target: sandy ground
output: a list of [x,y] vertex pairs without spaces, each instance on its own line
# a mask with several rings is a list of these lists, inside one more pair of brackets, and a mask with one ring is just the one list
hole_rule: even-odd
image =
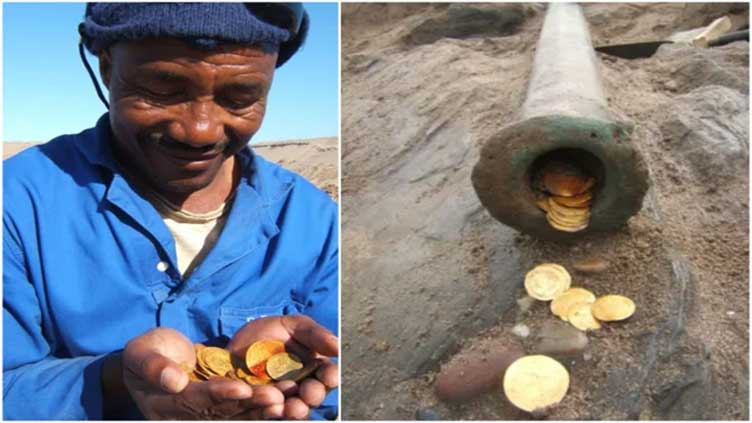
[[[253,146],[255,152],[272,161],[305,177],[321,189],[325,191],[336,201],[338,200],[338,168],[339,164],[338,149],[338,141],[336,137],[329,137],[300,140],[295,140],[276,142],[266,142],[258,143]],[[3,147],[3,159],[7,158],[25,149],[37,144],[32,142],[4,142]]]
[[[540,262],[557,262],[570,269],[579,260],[595,257],[609,261],[607,272],[589,275],[574,274],[574,284],[592,289],[596,294],[617,293],[633,298],[638,310],[630,320],[588,334],[590,343],[582,356],[567,362],[572,381],[567,397],[546,417],[553,419],[749,419],[748,201],[749,43],[741,42],[703,51],[684,46],[664,46],[650,59],[625,60],[600,56],[604,87],[614,116],[635,125],[633,140],[650,166],[651,186],[640,213],[617,232],[590,235],[571,243],[546,242],[519,233],[495,221],[478,202],[469,179],[483,142],[513,121],[523,99],[544,11],[542,5],[524,4],[524,22],[506,32],[486,25],[469,35],[456,36],[447,21],[449,4],[343,4],[342,146],[343,244],[342,306],[343,310],[343,419],[414,419],[418,409],[429,409],[443,419],[529,419],[506,402],[500,390],[461,404],[439,402],[432,389],[437,374],[474,351],[515,343],[534,353],[534,336],[551,317],[547,304],[539,303],[523,314],[515,301],[525,295],[522,285],[525,272]],[[589,4],[584,8],[595,45],[660,40],[676,32],[696,28],[734,10],[736,26],[749,19],[745,6],[693,4]],[[517,338],[510,330],[518,322],[531,329],[530,338]]]

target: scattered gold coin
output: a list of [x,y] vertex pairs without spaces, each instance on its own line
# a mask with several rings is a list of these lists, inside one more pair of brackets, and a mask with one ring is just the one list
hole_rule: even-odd
[[591,310],[591,303],[584,302],[580,302],[571,305],[566,312],[567,320],[576,328],[583,331],[592,330],[601,328],[600,324],[594,317]]
[[565,321],[568,321],[567,311],[573,304],[581,302],[592,303],[595,301],[596,297],[592,292],[583,288],[575,287],[569,289],[552,300],[550,307],[552,313]]
[[592,306],[592,312],[595,317],[602,321],[619,321],[629,318],[635,311],[636,307],[633,301],[626,297],[618,295],[608,295],[597,298]]
[[528,295],[536,299],[544,301],[552,300],[569,288],[571,283],[571,277],[567,271],[562,266],[550,263],[537,266],[526,274],[524,285]]
[[552,358],[542,355],[529,355],[521,358],[512,363],[507,369],[503,378],[503,389],[506,396],[512,404],[521,409],[530,412],[557,404],[563,399],[567,392],[569,385],[569,374],[565,367]]

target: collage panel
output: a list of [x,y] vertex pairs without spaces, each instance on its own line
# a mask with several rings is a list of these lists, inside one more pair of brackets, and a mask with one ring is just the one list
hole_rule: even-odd
[[749,195],[749,4],[743,3],[344,3],[342,7],[342,385],[344,420],[749,420]]
[[3,420],[194,420],[337,419],[339,414],[339,71],[339,3],[122,3],[3,3]]

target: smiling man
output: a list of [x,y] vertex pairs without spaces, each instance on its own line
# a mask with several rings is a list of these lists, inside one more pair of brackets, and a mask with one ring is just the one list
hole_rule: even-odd
[[[4,419],[90,419],[113,418],[191,419],[336,418],[337,365],[328,358],[338,355],[337,326],[338,228],[336,203],[306,180],[255,155],[246,145],[262,124],[274,72],[298,50],[308,32],[308,17],[301,4],[189,3],[89,3],[80,30],[84,47],[99,57],[101,79],[109,90],[109,112],[101,117],[94,128],[60,137],[4,162],[3,278],[4,282]],[[249,345],[261,339],[277,339],[321,366],[303,381],[252,387],[227,377],[193,382],[180,366],[181,351],[193,352],[194,343],[224,347],[240,358]]]

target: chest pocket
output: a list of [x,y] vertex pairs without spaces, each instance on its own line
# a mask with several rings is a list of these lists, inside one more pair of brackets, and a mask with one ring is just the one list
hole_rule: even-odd
[[219,333],[230,338],[241,328],[247,323],[260,318],[274,316],[296,314],[300,314],[303,308],[302,304],[292,301],[285,301],[281,303],[273,306],[263,306],[248,308],[242,308],[230,306],[221,306],[219,320]]

